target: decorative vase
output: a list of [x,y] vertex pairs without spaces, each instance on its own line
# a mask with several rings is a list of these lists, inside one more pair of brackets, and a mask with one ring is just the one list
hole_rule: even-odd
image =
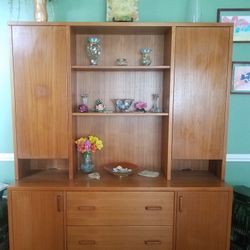
[[40,22],[46,22],[48,19],[47,11],[46,6],[46,0],[34,0],[34,15],[35,21]]
[[150,112],[154,112],[159,113],[160,112],[159,103],[159,94],[154,94],[152,95],[153,99],[153,104],[150,110]]
[[149,66],[151,63],[150,53],[152,52],[152,49],[148,48],[141,48],[140,52],[141,52],[142,57],[141,58],[141,65],[145,66]]
[[92,153],[90,152],[85,152],[81,155],[83,156],[83,160],[80,166],[81,171],[84,173],[92,173],[94,170],[94,165],[92,159]]
[[201,5],[200,0],[191,0],[189,1],[188,2],[188,9],[187,7],[188,13],[187,18],[189,22],[200,22],[201,20]]
[[98,37],[89,37],[87,41],[87,54],[90,60],[90,65],[96,65],[98,64],[98,60],[101,53],[101,49],[100,40]]
[[88,95],[86,94],[82,94],[84,95],[81,95],[82,102],[78,107],[79,112],[83,113],[88,112]]

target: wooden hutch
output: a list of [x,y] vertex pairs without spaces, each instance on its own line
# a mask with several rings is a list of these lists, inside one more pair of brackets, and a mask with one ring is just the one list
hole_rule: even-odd
[[[212,23],[39,23],[10,23],[13,82],[13,110],[15,149],[15,171],[16,181],[9,189],[9,212],[10,244],[12,250],[78,250],[82,249],[135,250],[147,249],[184,250],[228,250],[230,237],[232,189],[224,183],[227,134],[228,106],[231,73],[232,25]],[[76,110],[82,93],[87,93],[89,106],[93,106],[96,99],[101,98],[109,109],[113,109],[112,98],[131,98],[152,104],[152,93],[159,93],[161,113],[140,113],[136,112],[122,113],[110,112],[98,113],[92,112],[80,113]],[[95,164],[101,175],[101,180],[93,180],[78,171],[81,159],[76,150],[74,141],[81,136],[86,136],[92,134],[97,136],[104,141],[104,149],[94,155]],[[161,171],[160,177],[149,178],[136,175],[120,179],[102,170],[105,164],[122,161],[131,162],[146,169]],[[86,51],[86,41],[89,36],[98,36],[101,40],[101,56],[98,66],[90,66]],[[152,65],[140,67],[140,50],[144,46],[152,49]],[[121,57],[128,59],[128,66],[115,66],[115,60]]]

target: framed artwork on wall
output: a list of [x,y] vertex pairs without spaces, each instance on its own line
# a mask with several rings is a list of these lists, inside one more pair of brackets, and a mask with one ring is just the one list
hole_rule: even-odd
[[241,8],[239,9],[218,9],[217,12],[217,20],[218,22],[227,23],[233,23],[234,25],[234,32],[233,41],[236,42],[250,42],[250,8]]
[[232,72],[232,76],[231,93],[249,93],[250,95],[250,62],[233,62]]
[[139,5],[139,0],[107,0],[107,7],[106,20],[109,21],[128,22],[138,21],[139,19],[139,10],[138,3]]

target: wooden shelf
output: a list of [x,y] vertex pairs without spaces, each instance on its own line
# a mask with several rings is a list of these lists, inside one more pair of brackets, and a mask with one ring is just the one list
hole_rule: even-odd
[[166,113],[153,113],[149,112],[145,113],[139,112],[125,112],[121,113],[117,112],[106,112],[102,113],[94,112],[83,113],[75,112],[71,114],[74,116],[167,116],[170,114]]
[[150,71],[170,69],[170,66],[86,66],[78,65],[74,65],[70,67],[73,69],[71,70],[82,71]]

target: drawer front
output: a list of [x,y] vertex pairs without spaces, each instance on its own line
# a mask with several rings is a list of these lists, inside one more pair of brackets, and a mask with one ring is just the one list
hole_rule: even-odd
[[174,192],[67,192],[67,225],[173,225],[174,194]]
[[103,250],[118,250],[129,250],[127,249],[136,250],[147,250],[145,249],[154,250],[172,250],[172,226],[106,226],[85,226],[87,227],[79,226],[68,226],[67,231],[67,249],[70,250]]

